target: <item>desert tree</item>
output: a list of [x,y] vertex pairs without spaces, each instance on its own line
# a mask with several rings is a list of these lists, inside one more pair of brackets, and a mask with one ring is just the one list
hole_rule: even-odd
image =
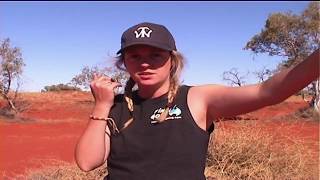
[[264,82],[266,80],[273,74],[271,70],[267,68],[265,67],[267,66],[263,66],[260,70],[255,70],[257,71],[252,72],[257,78],[259,82]]
[[[102,67],[94,66],[92,67],[86,66],[82,68],[81,73],[72,78],[72,79],[69,84],[75,86],[73,87],[78,87],[84,90],[89,90],[90,88],[90,82],[92,81],[94,73],[95,74],[103,74],[114,79],[116,81],[123,85],[125,84],[129,76],[128,76],[127,72],[120,70],[115,67]],[[120,93],[124,90],[122,88],[118,88],[116,93]]]
[[72,86],[80,88],[82,89],[87,90],[91,87],[89,87],[91,81],[92,81],[94,73],[95,74],[103,74],[103,72],[96,66],[92,67],[86,66],[84,66],[81,71],[81,73],[72,78],[72,79],[69,84],[74,85]]
[[[280,70],[284,68],[289,68],[299,63],[315,51],[320,48],[320,23],[319,2],[310,2],[307,8],[300,14],[294,14],[290,12],[280,13],[274,13],[270,14],[265,23],[265,25],[261,32],[253,36],[250,41],[248,41],[244,49],[253,51],[255,54],[266,53],[271,56],[276,56],[281,57],[283,61],[278,65],[277,70]],[[319,107],[320,103],[319,99],[320,87],[319,77],[317,81],[312,82],[312,88],[311,88],[313,96],[312,101],[312,105],[319,114]]]
[[[12,47],[10,43],[10,38],[5,38],[7,39],[1,40],[0,51],[0,91],[1,95],[7,102],[9,109],[10,110],[18,114],[19,110],[16,105],[19,92],[19,89],[21,85],[21,76],[23,71],[23,67],[25,66],[20,48],[16,47]],[[16,83],[15,90],[13,90],[13,83]]]
[[245,84],[245,80],[248,74],[244,75],[239,72],[237,68],[231,68],[230,70],[226,71],[223,72],[223,80],[228,82],[231,86],[238,86],[240,87],[244,85]]

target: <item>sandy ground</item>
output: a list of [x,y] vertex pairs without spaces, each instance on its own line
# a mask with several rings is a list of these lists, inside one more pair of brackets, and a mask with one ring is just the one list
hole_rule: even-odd
[[[80,93],[33,93],[25,94],[23,97],[31,103],[29,109],[21,114],[21,116],[28,119],[27,121],[11,122],[6,119],[0,119],[0,177],[6,177],[8,178],[23,174],[27,172],[50,164],[50,162],[63,161],[74,163],[74,150],[77,140],[84,129],[88,120],[87,120],[93,106],[93,100],[90,94],[86,93]],[[274,106],[267,107],[249,114],[246,116],[256,118],[265,124],[271,132],[276,128],[282,128],[284,133],[290,136],[310,140],[310,148],[316,152],[316,158],[319,159],[319,121],[305,121],[305,120],[290,122],[282,121],[265,121],[268,119],[282,116],[296,111],[300,108],[306,107],[307,104],[299,98],[293,97],[282,103]],[[227,121],[231,125],[233,121]]]

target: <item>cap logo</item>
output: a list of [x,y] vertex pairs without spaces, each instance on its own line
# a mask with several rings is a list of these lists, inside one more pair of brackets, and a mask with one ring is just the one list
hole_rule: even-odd
[[152,30],[150,28],[146,27],[140,27],[133,33],[135,33],[135,37],[138,38],[142,38],[147,37],[149,38],[151,34]]

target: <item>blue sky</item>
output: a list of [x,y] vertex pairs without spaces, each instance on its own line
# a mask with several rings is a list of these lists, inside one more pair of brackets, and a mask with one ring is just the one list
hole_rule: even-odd
[[[90,2],[80,1],[78,2],[0,2],[0,39],[10,38],[13,45],[21,48],[25,64],[22,91],[40,91],[44,86],[62,83],[68,83],[75,75],[79,74],[82,68],[87,65],[92,66],[105,63],[112,65],[111,60],[120,46],[120,38],[123,31],[135,24],[148,21],[165,25],[171,31],[175,38],[178,50],[186,57],[187,63],[181,78],[185,84],[193,85],[204,84],[227,84],[222,79],[223,71],[229,70],[233,67],[238,68],[240,72],[254,71],[259,69],[263,66],[274,68],[283,59],[263,55],[253,56],[252,52],[242,49],[252,36],[260,32],[269,14],[276,12],[287,12],[300,13],[307,7],[309,2],[149,2],[145,1],[135,2]],[[255,83],[256,79],[252,75],[247,79],[248,83]]]

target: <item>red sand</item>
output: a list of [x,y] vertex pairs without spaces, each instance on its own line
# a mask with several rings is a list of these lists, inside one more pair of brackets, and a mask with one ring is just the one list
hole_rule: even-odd
[[39,167],[50,160],[54,159],[73,162],[73,154],[75,145],[78,138],[85,126],[85,123],[51,123],[47,124],[41,123],[37,124],[35,123],[21,124],[14,123],[10,124],[1,124],[0,127],[1,137],[0,148],[0,156],[1,162],[0,166],[1,174],[5,173],[5,175],[11,177],[11,176],[24,173],[27,169]]
[[[45,98],[51,97],[49,100],[44,99],[44,94],[32,95],[32,105],[30,109],[22,114],[24,117],[34,119],[35,121],[19,123],[10,123],[0,120],[0,177],[13,177],[17,175],[26,173],[26,171],[46,165],[50,165],[49,161],[58,160],[74,163],[74,149],[78,138],[84,129],[93,104],[90,94],[83,95],[71,94],[66,95],[60,94],[53,98],[47,94]],[[281,127],[289,127],[284,129],[289,136],[306,138],[316,143],[309,147],[315,150],[319,155],[319,122],[310,122],[302,121],[291,123],[281,123]],[[278,105],[267,107],[255,112],[249,114],[250,117],[257,117],[261,120],[294,112],[298,109],[306,106],[305,102],[299,99],[294,98]],[[280,128],[279,121],[267,122],[271,131],[275,128]],[[56,98],[62,96],[62,98]]]

